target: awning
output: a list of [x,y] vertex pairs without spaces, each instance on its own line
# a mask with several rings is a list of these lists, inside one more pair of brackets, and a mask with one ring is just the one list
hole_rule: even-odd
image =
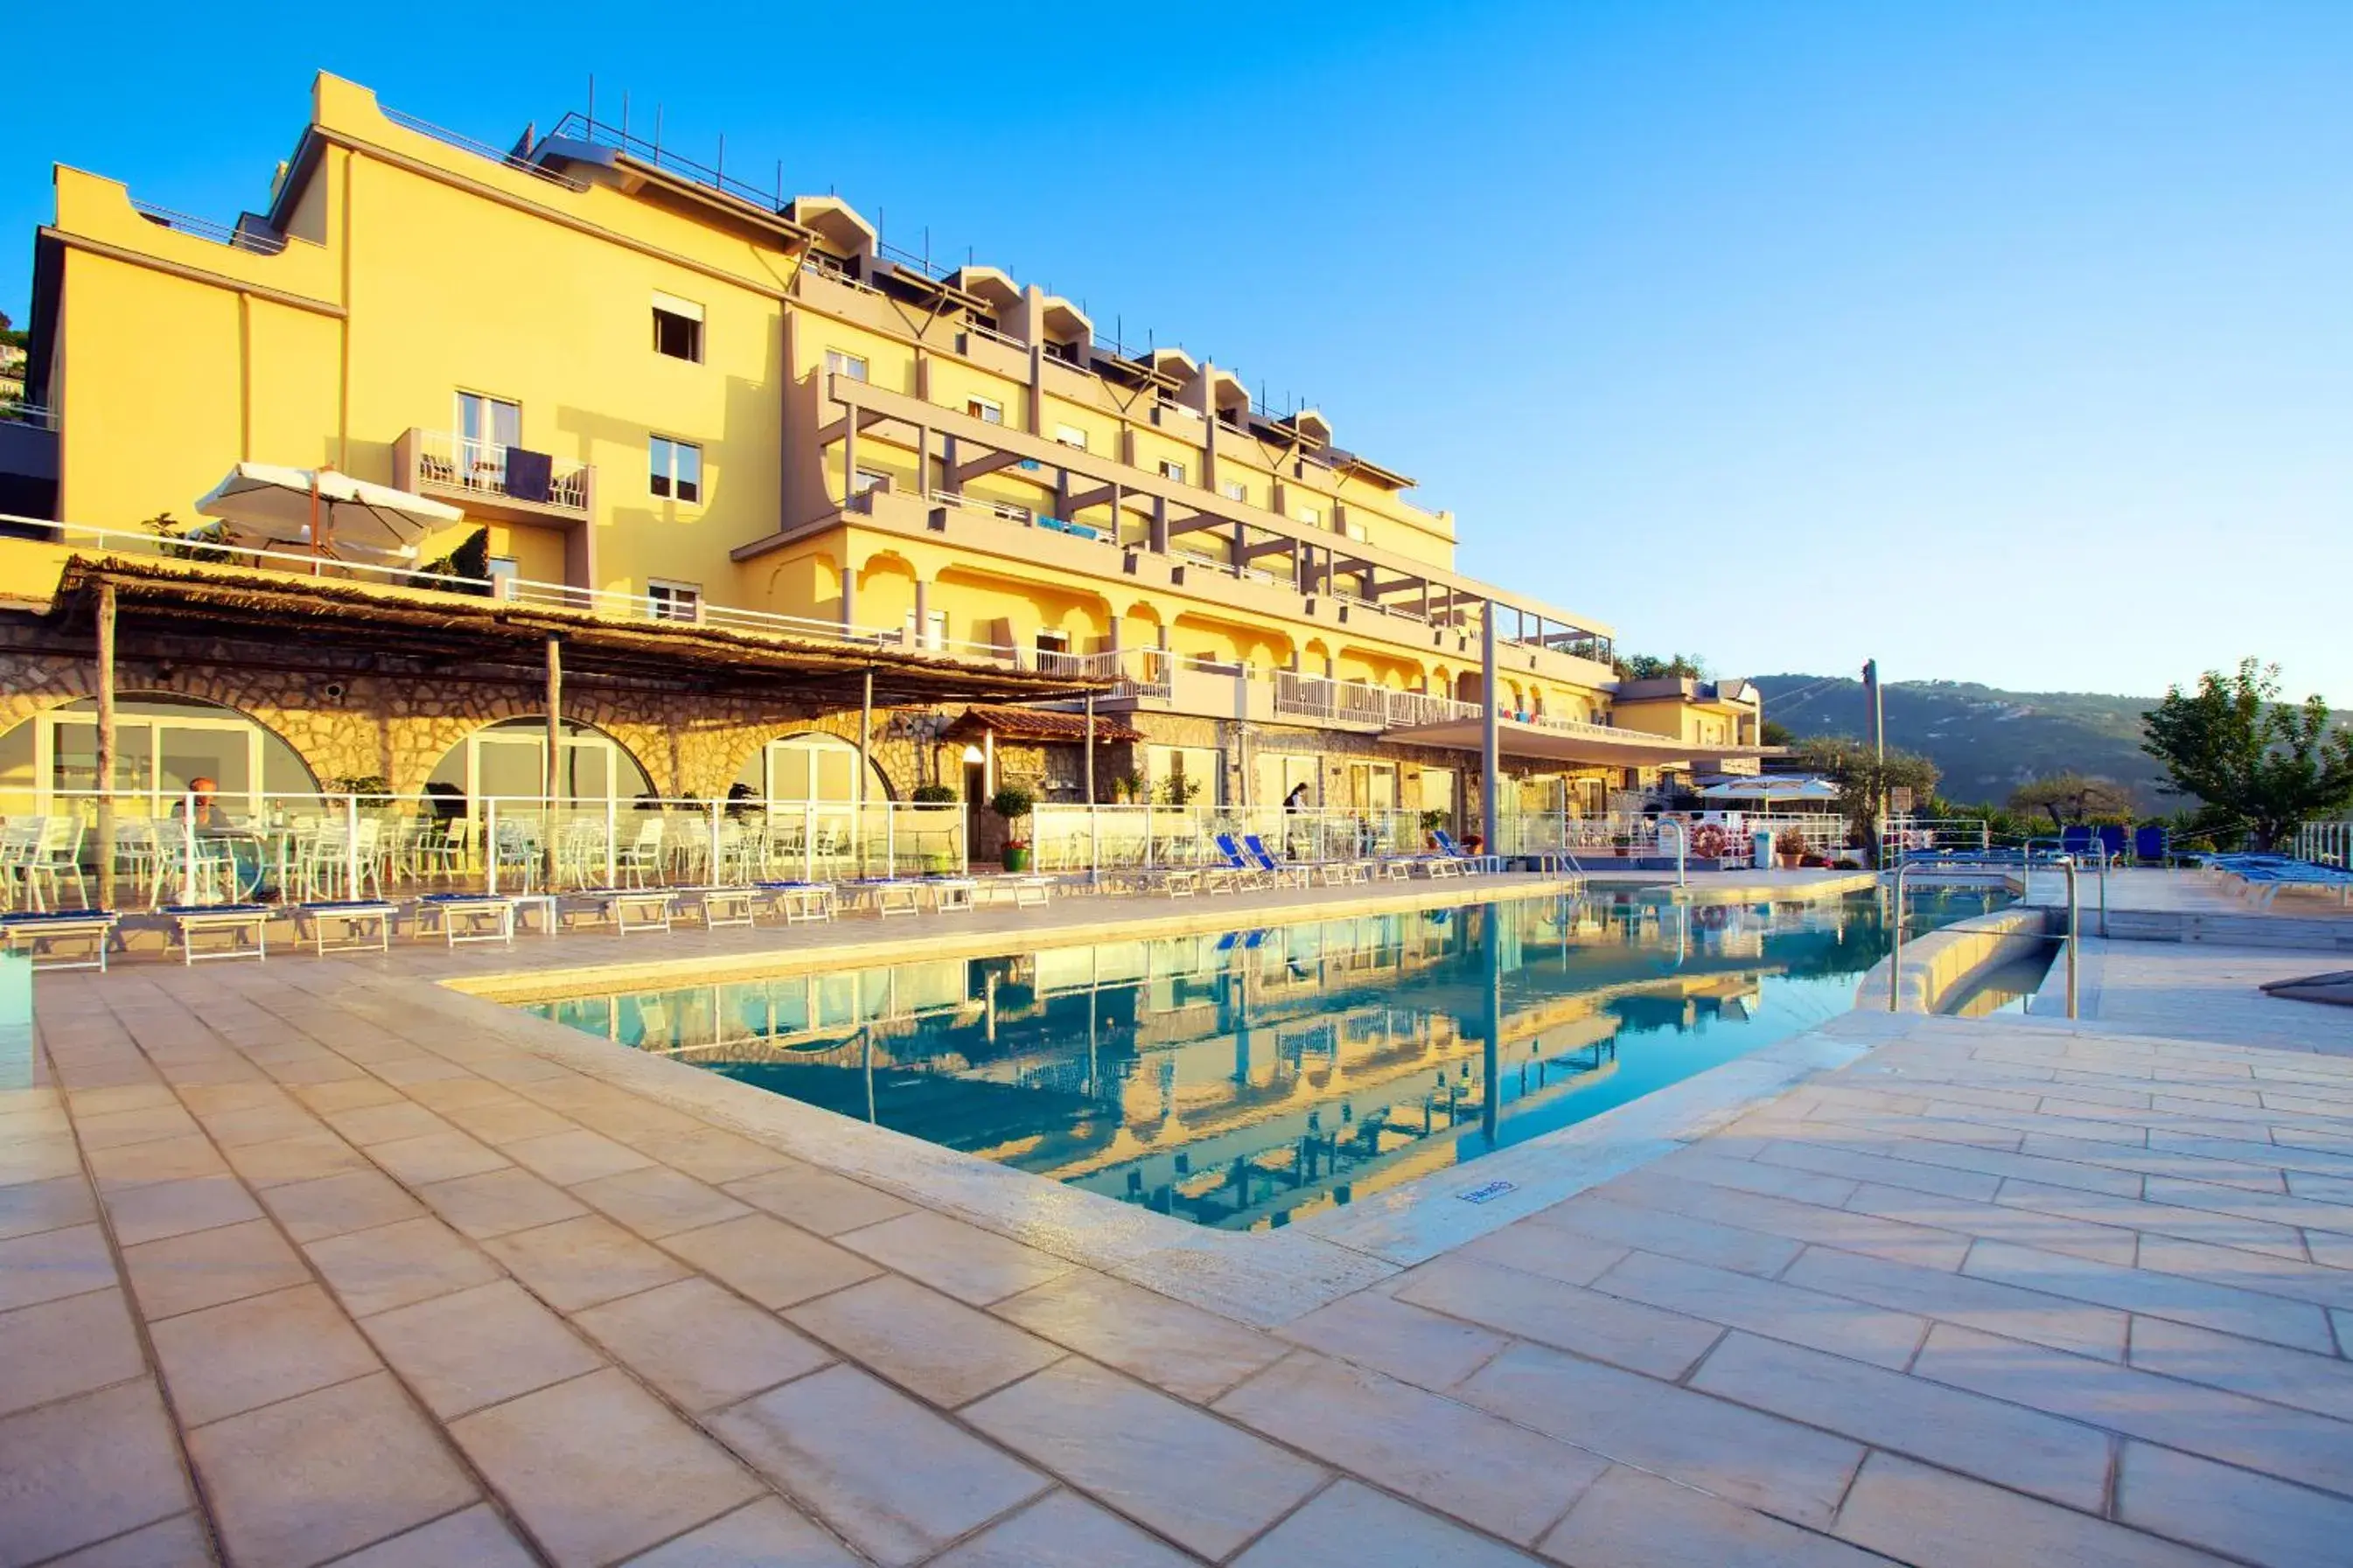
[[227,521],[235,532],[250,539],[297,544],[332,556],[337,543],[375,555],[415,559],[417,541],[437,531],[464,521],[461,509],[329,469],[309,469],[255,463],[240,463],[195,505],[198,513]]
[[[1718,743],[1698,744],[1634,730],[1585,724],[1571,728],[1539,725],[1506,719],[1498,721],[1500,747],[1504,756],[1595,766],[1636,767],[1689,763],[1723,758],[1762,756],[1778,749]],[[1467,719],[1385,731],[1384,741],[1478,752],[1482,745],[1482,721]]]
[[[993,732],[998,739],[1054,743],[1085,743],[1088,721],[1084,713],[1057,710],[997,706],[972,706],[943,731],[945,739],[963,740],[976,738],[984,732]],[[1121,718],[1098,713],[1092,721],[1096,743],[1139,742],[1143,739],[1142,732]]]
[[1746,799],[1795,802],[1834,802],[1842,795],[1838,784],[1815,775],[1761,775],[1720,779],[1694,791],[1699,797],[1714,799]]

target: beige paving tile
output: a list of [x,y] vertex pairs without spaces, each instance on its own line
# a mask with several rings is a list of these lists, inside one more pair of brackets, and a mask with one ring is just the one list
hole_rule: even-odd
[[305,1284],[181,1315],[153,1325],[152,1339],[180,1421],[191,1427],[379,1370],[379,1362],[340,1310],[319,1286]]
[[2109,1439],[2098,1430],[1834,1355],[1735,1332],[1691,1376],[1689,1387],[2094,1513],[2103,1510],[2108,1477]]
[[2301,1260],[2307,1256],[2301,1237],[2292,1226],[2199,1209],[2017,1181],[2006,1182],[1998,1202],[2076,1219],[2274,1254]]
[[451,1129],[411,1138],[391,1140],[366,1145],[365,1151],[371,1160],[397,1179],[412,1187],[466,1177],[499,1169],[509,1163],[503,1155],[462,1132]]
[[138,1376],[145,1371],[144,1361],[121,1290],[111,1289],[18,1308],[0,1314],[0,1415]]
[[1351,1474],[1524,1545],[1535,1542],[1609,1466],[1595,1455],[1371,1371],[1302,1352],[1240,1386],[1216,1403],[1217,1411]]
[[1863,1467],[1842,1510],[1834,1533],[1898,1561],[1943,1568],[2016,1568],[2024,1563],[2065,1563],[2070,1568],[2216,1568],[2216,1558],[2094,1517],[1885,1454],[1873,1454]]
[[1113,1563],[1127,1568],[1189,1568],[1198,1561],[1155,1539],[1126,1521],[1065,1489],[1058,1489],[934,1560],[933,1568],[1104,1568]]
[[152,1381],[142,1378],[0,1419],[0,1563],[29,1563],[118,1535],[190,1509],[192,1504],[167,1415]]
[[1002,1321],[899,1276],[885,1275],[804,1303],[784,1313],[788,1321],[833,1349],[935,1405],[955,1408],[1060,1359],[1065,1352]]
[[452,1226],[477,1241],[586,1215],[591,1211],[559,1188],[519,1166],[511,1166],[420,1187],[416,1194]]
[[[2000,1178],[1984,1173],[1955,1170],[1840,1146],[1833,1142],[1799,1141],[1784,1138],[1768,1142],[1754,1158],[1759,1166],[1785,1167],[1844,1178],[1860,1186],[1880,1185],[1959,1200],[1989,1202],[2000,1186]],[[1852,1207],[1852,1189],[1844,1203]]]
[[51,1561],[47,1568],[187,1568],[214,1562],[208,1539],[195,1513],[183,1513]]
[[744,1300],[698,1276],[580,1311],[573,1321],[614,1356],[684,1407],[700,1412],[730,1404],[829,1363],[832,1354]]
[[1852,1299],[1636,1251],[1597,1279],[1593,1288],[1609,1294],[1798,1344],[1807,1345],[1877,1365],[1900,1369],[1910,1360],[1927,1327],[1925,1318],[1857,1302]]
[[322,1130],[322,1121],[303,1107],[282,1098],[269,1103],[249,1104],[235,1109],[198,1113],[204,1131],[223,1148],[302,1135]]
[[1539,1546],[1544,1554],[1577,1568],[1872,1568],[1883,1561],[1823,1536],[1658,1477],[1612,1465]]
[[651,1239],[744,1216],[754,1211],[719,1190],[664,1166],[649,1164],[575,1184],[572,1194],[592,1205],[638,1235]]
[[512,1142],[575,1130],[576,1122],[508,1092],[499,1099],[437,1108],[445,1119],[482,1142],[501,1149]]
[[69,1134],[61,1133],[18,1140],[0,1140],[0,1188],[62,1178],[82,1182],[81,1154],[78,1145]]
[[979,1429],[1097,1500],[1191,1550],[1214,1558],[1229,1553],[1324,1484],[1324,1471],[1181,1402],[1111,1372],[1073,1357],[965,1409],[965,1418]]
[[185,1312],[308,1282],[310,1277],[298,1256],[269,1221],[259,1219],[123,1248],[122,1257],[141,1313],[151,1322]]
[[1973,1248],[1965,1268],[1969,1276],[2148,1315],[2153,1315],[2321,1353],[2330,1353],[2334,1346],[2323,1311],[2316,1306],[2147,1269],[2117,1268],[1995,1242],[1979,1242]]
[[1989,1280],[1820,1247],[1810,1248],[1782,1277],[1790,1284],[2111,1361],[2122,1360],[2128,1314],[2116,1309],[2069,1300]]
[[974,1305],[987,1305],[1071,1271],[1073,1264],[997,1235],[930,1211],[919,1211],[839,1235],[840,1244]]
[[101,1230],[95,1224],[43,1231],[0,1242],[0,1311],[77,1295],[114,1285],[117,1275]]
[[335,1562],[335,1568],[534,1568],[538,1562],[497,1512],[486,1504],[479,1504],[423,1525]]
[[1864,1451],[1859,1445],[1696,1393],[1538,1346],[1518,1346],[1504,1353],[1462,1385],[1460,1396],[1493,1413],[1612,1458],[1809,1527],[1826,1528]]
[[621,1140],[645,1153],[699,1180],[714,1184],[728,1184],[794,1163],[787,1157],[749,1139],[714,1127],[698,1127],[683,1130],[650,1129],[624,1130]]
[[97,1216],[96,1202],[86,1181],[78,1172],[45,1180],[25,1182],[0,1186],[0,1240],[94,1222]]
[[426,1108],[396,1094],[394,1099],[354,1108],[324,1109],[320,1113],[340,1136],[365,1149],[380,1143],[454,1131],[445,1120]]
[[77,1109],[74,1124],[86,1151],[93,1152],[164,1139],[199,1134],[200,1126],[165,1089],[158,1103],[110,1111],[92,1113]]
[[259,1188],[292,1182],[308,1181],[340,1173],[375,1169],[364,1154],[332,1132],[324,1131],[258,1143],[231,1147],[223,1151],[231,1168],[253,1187]]
[[1255,1371],[1279,1359],[1287,1347],[1249,1327],[1111,1276],[1086,1269],[1075,1269],[994,1305],[992,1311],[1045,1338],[1183,1397],[1205,1403]]
[[422,1216],[427,1211],[396,1183],[376,1171],[355,1171],[307,1182],[294,1183],[262,1189],[264,1205],[295,1242],[308,1242]]
[[102,1195],[127,1188],[158,1183],[227,1174],[228,1168],[210,1141],[197,1132],[150,1142],[85,1152],[89,1166]]
[[1519,1552],[1345,1479],[1321,1493],[1234,1560],[1235,1568],[1525,1568],[1535,1561]]
[[490,1238],[481,1247],[547,1302],[565,1313],[683,1278],[688,1271],[679,1262],[604,1218],[594,1215]]
[[2131,1266],[2140,1237],[2133,1230],[2073,1219],[2036,1210],[1948,1197],[1885,1185],[1865,1184],[1849,1202],[1849,1207],[1860,1213],[2075,1256],[2120,1266]]
[[712,1419],[713,1428],[785,1491],[873,1560],[891,1568],[918,1561],[1047,1489],[1044,1478],[864,1373],[837,1365],[738,1404]]
[[2154,1318],[2133,1319],[2129,1361],[2138,1370],[2217,1387],[2353,1423],[2353,1363],[2303,1352]]
[[427,1217],[306,1244],[305,1250],[353,1317],[360,1317],[472,1287],[500,1277],[500,1268],[485,1254],[436,1219]]
[[118,1245],[128,1246],[259,1218],[262,1211],[241,1182],[228,1173],[164,1182],[111,1193],[105,1204]]
[[2144,1236],[2136,1260],[2139,1268],[2263,1295],[2279,1296],[2336,1309],[2353,1309],[2353,1244],[2336,1255],[2327,1233],[2313,1231],[2305,1233],[2316,1262],[2311,1263],[2165,1237]]
[[445,1422],[486,1405],[598,1369],[606,1363],[555,1316],[511,1280],[496,1281],[377,1314],[364,1322],[367,1336],[431,1412]]
[[629,1561],[628,1568],[862,1568],[862,1564],[837,1539],[782,1500],[772,1496],[747,1505]]
[[785,1308],[872,1277],[881,1272],[875,1265],[825,1240],[798,1230],[765,1214],[755,1215],[667,1237],[661,1244],[672,1253],[770,1310]]
[[1628,1247],[1586,1237],[1567,1228],[1521,1221],[1472,1240],[1455,1251],[1455,1255],[1579,1285],[1587,1284],[1627,1256]]
[[316,1563],[400,1532],[474,1501],[477,1492],[434,1428],[407,1401],[390,1374],[378,1373],[265,1406],[190,1431],[188,1447],[229,1556],[241,1568]]
[[1799,1252],[1801,1244],[1786,1238],[1614,1202],[1598,1194],[1588,1193],[1532,1215],[1524,1224],[1557,1228],[1598,1240],[1769,1278],[1778,1274]]
[[2331,1495],[2145,1444],[2126,1442],[2119,1462],[2116,1514],[2121,1522],[2269,1568],[2301,1568],[2343,1558],[2353,1537],[2353,1500],[2341,1494],[2347,1478],[2338,1477],[2339,1495]]
[[401,1091],[373,1078],[356,1077],[335,1080],[290,1085],[285,1091],[320,1115],[367,1106],[398,1103],[406,1099]]
[[1503,1336],[1369,1289],[1345,1297],[1276,1330],[1282,1337],[1332,1357],[1370,1368],[1425,1388],[1444,1390],[1469,1375],[1511,1342]]
[[1678,1180],[1781,1197],[1827,1207],[1841,1207],[1852,1194],[1858,1181],[1783,1164],[1761,1163],[1750,1159],[1729,1158],[1716,1148],[1717,1139],[1692,1144],[1644,1168],[1647,1172]]
[[913,1205],[849,1178],[796,1161],[728,1184],[728,1190],[741,1199],[808,1230],[829,1237],[912,1212]]
[[1611,1183],[1600,1190],[1613,1199],[1687,1217],[1753,1230],[1787,1239],[1831,1246],[1935,1268],[1957,1268],[1968,1247],[1966,1237],[1845,1210],[1796,1202],[1784,1198],[1637,1173]]
[[596,1131],[575,1130],[510,1142],[503,1147],[507,1156],[559,1185],[567,1187],[620,1172],[644,1168],[654,1163],[647,1156]]
[[763,1488],[716,1444],[675,1416],[618,1371],[607,1369],[491,1406],[452,1423],[451,1434],[514,1510],[548,1555],[558,1564],[602,1564],[626,1557],[751,1500]]
[[1672,1380],[1688,1371],[1725,1331],[1720,1325],[1558,1282],[1455,1258],[1442,1258],[1420,1268],[1395,1293],[1400,1300],[1517,1336]]
[[2353,1472],[2353,1426],[2222,1390],[2021,1344],[1941,1324],[1932,1333],[1915,1368],[1917,1375],[2124,1434],[2318,1486],[2343,1488]]

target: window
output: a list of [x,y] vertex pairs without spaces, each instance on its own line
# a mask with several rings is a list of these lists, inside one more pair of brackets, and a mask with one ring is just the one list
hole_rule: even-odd
[[1158,465],[1160,477],[1181,483],[1187,480],[1187,469],[1184,463],[1163,458]]
[[702,448],[697,445],[656,436],[649,439],[651,494],[688,502],[699,502],[702,485]]
[[1068,653],[1070,645],[1067,634],[1057,631],[1040,630],[1036,637],[1036,650],[1041,653]]
[[966,411],[968,416],[987,424],[1002,425],[1004,421],[1004,412],[1002,405],[992,400],[976,396],[967,397]]
[[1057,425],[1054,437],[1058,443],[1083,451],[1088,448],[1088,435],[1083,429],[1067,425]]
[[869,380],[869,364],[866,358],[837,350],[828,349],[825,354],[825,366],[828,373],[851,380],[865,382]]
[[[494,460],[502,462],[502,449],[520,444],[520,405],[516,402],[459,390],[455,398],[455,433],[465,448],[464,458],[470,468],[473,464]],[[459,476],[462,481],[471,479],[470,472]],[[487,448],[501,449],[496,455]]]
[[701,591],[699,585],[654,579],[649,581],[648,595],[653,619],[693,623],[699,618]]
[[946,614],[944,610],[929,610],[926,616],[927,626],[918,628],[915,612],[911,608],[904,615],[902,640],[905,644],[934,651],[941,650],[945,645]]
[[665,356],[698,363],[702,360],[703,308],[691,301],[657,292],[652,299],[653,344],[656,353]]
[[1223,753],[1214,749],[1151,745],[1146,748],[1146,767],[1152,799],[1155,804],[1191,805],[1200,807],[1214,807],[1223,804]]
[[1220,486],[1221,492],[1227,499],[1240,502],[1247,502],[1249,499],[1249,489],[1246,482],[1239,480],[1224,481]]
[[492,556],[488,560],[488,570],[494,597],[504,599],[513,596],[513,585],[520,578],[519,562],[515,558]]
[[861,494],[877,489],[889,488],[889,477],[881,472],[862,468],[856,470],[853,494]]
[[1296,521],[1307,526],[1320,528],[1323,524],[1323,516],[1320,509],[1310,506],[1303,506],[1297,509]]

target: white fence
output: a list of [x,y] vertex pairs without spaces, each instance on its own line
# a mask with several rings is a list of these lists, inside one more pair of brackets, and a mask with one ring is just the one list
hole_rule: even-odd
[[1278,859],[1304,863],[1377,858],[1422,850],[1418,812],[1377,809],[1184,806],[1149,804],[1127,805],[1039,804],[1029,821],[1037,869],[1049,872],[1119,871],[1224,864],[1216,837],[1229,834],[1238,845],[1251,834]]
[[2339,868],[2353,869],[2353,821],[2307,822],[2299,826],[2293,841],[2293,852],[2297,858]]

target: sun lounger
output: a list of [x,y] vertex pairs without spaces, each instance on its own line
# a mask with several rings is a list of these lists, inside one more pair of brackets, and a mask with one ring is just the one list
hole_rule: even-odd
[[836,893],[830,883],[784,880],[756,882],[753,889],[758,900],[787,924],[806,922],[830,922],[836,916]]
[[311,942],[317,954],[369,951],[388,952],[391,931],[399,907],[383,900],[332,900],[302,904],[294,910],[298,938]]
[[667,889],[607,888],[587,890],[586,896],[595,903],[603,920],[611,925],[617,936],[651,931],[669,931],[677,915],[677,895]]
[[1270,879],[1267,872],[1244,854],[1229,832],[1214,835],[1213,843],[1222,859],[1222,866],[1211,868],[1214,874],[1208,890],[1214,892],[1240,888],[1257,888],[1268,885]]
[[754,926],[755,890],[752,888],[729,886],[688,889],[681,890],[681,896],[688,900],[701,923],[708,930],[726,926]]
[[436,893],[420,896],[415,907],[413,931],[420,938],[442,934],[448,946],[492,941],[511,944],[516,927],[517,900],[504,896],[460,893]]
[[2133,857],[2137,863],[2164,866],[2168,859],[2169,843],[2168,830],[2162,826],[2143,826],[2136,829],[2133,837]]
[[[273,910],[261,904],[233,904],[214,906],[165,906],[161,911],[172,924],[167,952],[176,944],[187,966],[200,961],[249,957],[266,960],[266,928]],[[206,951],[198,951],[198,938],[220,938],[224,944]]]
[[1007,876],[988,879],[973,883],[968,903],[1011,904],[1015,907],[1046,907],[1050,901],[1054,879],[1041,876]]
[[1309,880],[1309,867],[1280,861],[1268,850],[1257,834],[1248,834],[1240,840],[1245,858],[1276,887],[1287,884],[1305,887]]
[[1441,856],[1455,862],[1458,871],[1484,873],[1499,870],[1501,867],[1501,857],[1484,853],[1474,855],[1461,848],[1445,829],[1434,829],[1432,836],[1439,847]]
[[66,911],[22,911],[0,916],[0,941],[7,952],[23,952],[36,970],[84,969],[106,970],[110,950],[117,942],[120,916],[111,910],[80,910]]

